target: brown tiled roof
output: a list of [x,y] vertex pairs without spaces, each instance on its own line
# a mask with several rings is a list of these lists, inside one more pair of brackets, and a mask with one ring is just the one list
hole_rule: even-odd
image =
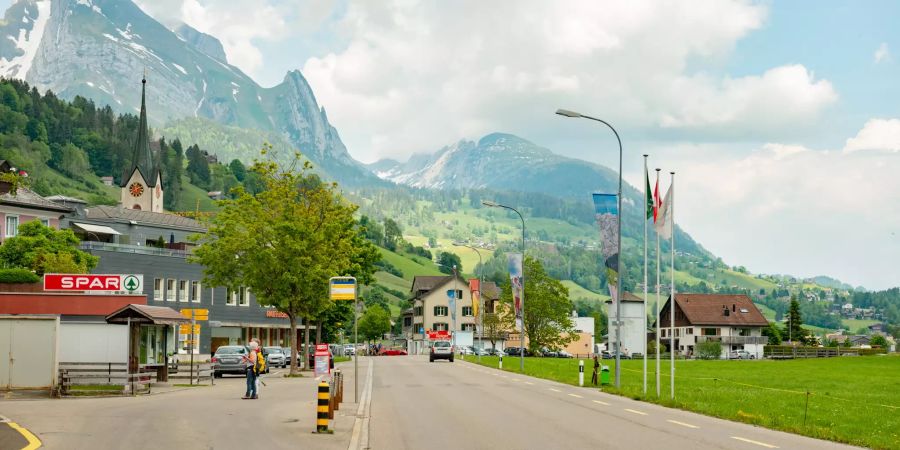
[[[688,322],[692,325],[719,325],[742,326],[767,326],[768,322],[749,297],[745,295],[725,294],[682,294],[678,293],[675,300]],[[724,314],[724,309],[728,309],[728,316]]]
[[[638,297],[632,293],[630,292],[625,292],[623,297],[622,300],[624,302],[634,302],[643,303],[644,301],[642,298]],[[611,298],[604,303],[611,304],[612,302]]]
[[501,290],[494,281],[487,281],[482,284],[481,290],[483,298],[490,300],[495,300],[499,299],[501,294]]
[[412,284],[411,291],[414,294],[420,291],[429,291],[452,279],[452,275],[443,275],[441,276],[415,276]]
[[86,210],[87,218],[99,220],[133,221],[145,225],[159,225],[184,228],[201,232],[205,231],[205,228],[196,220],[173,214],[152,212],[148,211],[128,209],[120,207],[106,206],[93,206]]

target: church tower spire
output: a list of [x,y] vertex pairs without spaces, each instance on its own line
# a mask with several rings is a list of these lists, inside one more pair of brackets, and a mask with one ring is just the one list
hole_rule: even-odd
[[148,210],[155,212],[162,212],[162,206],[163,202],[161,176],[159,168],[153,161],[150,143],[150,137],[146,106],[146,86],[147,82],[145,69],[142,79],[142,86],[141,103],[138,132],[133,147],[131,168],[122,176],[122,206],[126,208]]

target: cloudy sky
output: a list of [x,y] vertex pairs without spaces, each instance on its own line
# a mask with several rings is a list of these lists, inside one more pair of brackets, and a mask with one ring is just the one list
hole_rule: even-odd
[[279,83],[287,70],[300,68],[353,156],[366,163],[387,157],[403,160],[413,152],[429,152],[461,139],[475,139],[493,130],[514,133],[563,154],[615,167],[616,149],[613,134],[592,122],[553,115],[557,108],[571,109],[606,119],[617,127],[625,145],[625,177],[636,186],[642,181],[641,154],[650,153],[652,166],[678,172],[677,220],[696,239],[728,263],[747,266],[750,271],[808,276],[824,274],[873,289],[900,285],[900,82],[899,2],[822,1],[812,7],[808,2],[682,1],[414,1],[354,2],[315,0],[137,0],[144,10],[166,24],[182,21],[221,39],[229,60],[266,87]]

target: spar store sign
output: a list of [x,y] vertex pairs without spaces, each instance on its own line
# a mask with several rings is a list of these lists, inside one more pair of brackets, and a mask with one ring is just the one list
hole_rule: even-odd
[[44,291],[82,291],[94,293],[143,293],[143,274],[44,274]]

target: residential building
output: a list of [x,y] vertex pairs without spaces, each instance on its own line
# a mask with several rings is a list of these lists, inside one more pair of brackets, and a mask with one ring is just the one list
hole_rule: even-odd
[[562,349],[573,355],[584,357],[588,357],[594,353],[595,339],[594,333],[595,323],[593,317],[577,317],[577,313],[573,312],[572,320],[574,327],[576,339],[568,344]]
[[722,344],[722,358],[727,358],[731,351],[746,350],[757,359],[763,357],[763,348],[769,339],[762,335],[762,330],[768,326],[768,322],[748,296],[729,294],[682,294],[675,294],[675,329],[670,328],[671,295],[660,312],[660,340],[668,348],[672,348],[672,341],[677,351],[688,356],[696,355],[696,344],[709,341],[716,341]]
[[[45,198],[25,187],[19,186],[16,193],[9,192],[12,187],[10,183],[0,182],[0,241],[18,235],[18,226],[34,220],[39,220],[45,225],[58,229],[63,216],[72,212],[74,208],[62,205]],[[12,168],[8,161],[0,160],[0,172],[9,172]]]
[[[629,292],[625,292],[622,299],[620,311],[622,324],[621,329],[621,351],[623,355],[630,355],[634,353],[646,354],[646,340],[647,320],[644,311],[644,300]],[[610,299],[606,302],[607,306],[609,346],[610,351],[615,352],[617,348],[616,332],[617,328],[614,324],[616,317],[616,308]]]
[[426,336],[428,331],[448,331],[452,333],[458,331],[476,331],[476,324],[469,282],[457,275],[447,275],[445,276],[415,276],[410,290],[412,307],[403,314],[403,333],[407,338],[409,351],[414,354],[422,353],[431,345]]

